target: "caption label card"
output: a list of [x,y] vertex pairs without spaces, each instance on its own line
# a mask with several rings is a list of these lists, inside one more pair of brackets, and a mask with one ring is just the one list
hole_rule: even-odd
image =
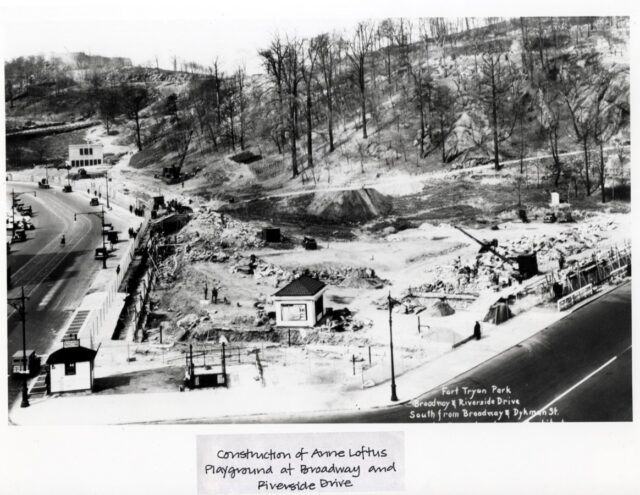
[[198,495],[240,494],[245,493],[300,493],[350,491],[402,491],[404,486],[404,432],[346,432],[342,433],[263,434],[247,435],[198,435],[197,440]]

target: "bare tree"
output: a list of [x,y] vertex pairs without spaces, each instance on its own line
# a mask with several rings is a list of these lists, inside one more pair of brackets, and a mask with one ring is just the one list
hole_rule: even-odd
[[479,86],[479,99],[484,105],[487,111],[492,132],[494,166],[496,170],[500,170],[500,143],[509,138],[514,129],[516,122],[516,116],[513,111],[513,104],[519,89],[519,80],[513,68],[509,62],[507,54],[503,52],[500,46],[496,46],[493,51],[488,52],[483,55]]
[[314,182],[315,180],[315,174],[313,170],[314,165],[313,160],[312,129],[313,131],[312,116],[314,72],[320,49],[321,44],[317,38],[313,38],[307,43],[301,59],[301,74],[305,84],[305,109],[306,131],[307,163],[309,169],[313,174]]
[[286,98],[288,110],[288,126],[289,142],[291,158],[292,176],[295,177],[299,174],[297,150],[297,143],[298,131],[297,126],[299,99],[299,87],[302,80],[301,63],[302,42],[295,38],[288,40],[285,46],[282,68],[282,79],[286,94]]
[[560,127],[562,122],[564,101],[557,89],[552,84],[548,83],[538,90],[538,105],[540,108],[539,119],[542,130],[545,132],[549,145],[553,160],[552,169],[554,176],[554,186],[557,187],[562,173],[562,164],[559,151],[559,135]]
[[286,117],[284,97],[284,63],[286,50],[285,45],[278,34],[276,34],[268,49],[259,51],[259,54],[262,59],[267,73],[272,79],[275,86],[277,99],[279,127],[279,138],[277,145],[280,152],[284,152],[286,126],[285,121]]
[[365,64],[367,56],[371,49],[373,38],[373,24],[370,22],[360,22],[356,27],[355,33],[348,45],[347,55],[355,74],[360,95],[360,100],[362,123],[363,138],[367,140],[366,99],[366,93]]
[[243,67],[239,67],[234,75],[236,92],[235,96],[238,102],[239,120],[239,138],[241,151],[245,149],[246,118],[246,109],[247,103],[246,94],[246,69]]
[[445,85],[439,85],[434,88],[433,109],[434,116],[438,126],[438,133],[439,143],[441,147],[442,159],[443,163],[446,162],[445,144],[447,138],[452,132],[455,121],[455,105],[456,101],[450,89]]
[[121,88],[121,101],[124,113],[129,119],[135,122],[136,143],[139,151],[142,151],[141,129],[140,122],[140,112],[151,102],[150,93],[146,86],[137,86],[124,84]]
[[335,71],[335,46],[328,34],[322,34],[316,38],[318,59],[321,71],[324,79],[326,100],[328,136],[329,140],[329,153],[335,150],[333,126],[334,83]]
[[120,100],[120,96],[115,88],[107,87],[100,92],[98,104],[98,108],[99,114],[105,125],[108,136],[110,133],[110,127],[121,110]]
[[585,185],[587,197],[591,194],[590,168],[589,157],[589,143],[593,133],[594,123],[594,111],[592,98],[593,94],[592,85],[586,70],[577,67],[573,67],[565,73],[562,82],[562,90],[564,99],[569,112],[576,140],[582,145],[584,156],[584,161],[583,168],[585,179]]

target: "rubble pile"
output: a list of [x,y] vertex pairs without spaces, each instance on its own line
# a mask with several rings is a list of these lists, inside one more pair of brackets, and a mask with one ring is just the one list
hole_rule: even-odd
[[[490,288],[505,287],[512,282],[511,274],[518,268],[490,252],[485,252],[466,259],[456,258],[451,265],[440,265],[429,270],[430,280],[418,286],[411,287],[410,291],[416,293],[433,293],[452,294],[473,293]],[[515,256],[520,253],[536,252],[539,266],[557,266],[560,259],[579,255],[599,245],[608,238],[607,233],[618,227],[613,220],[584,224],[554,235],[542,234],[531,236],[523,236],[518,239],[503,241],[495,250],[507,258]],[[406,312],[412,312],[414,308],[406,307]]]
[[327,322],[320,328],[333,332],[346,332],[351,331],[355,332],[361,330],[366,327],[372,327],[374,323],[370,320],[363,321],[355,318],[352,313],[347,307],[333,312]]
[[[232,265],[230,269],[232,273],[240,272],[252,275],[257,279],[265,279],[272,286],[277,288],[304,274],[320,280],[329,285],[342,287],[378,289],[383,287],[389,282],[378,277],[374,270],[370,268],[352,267],[337,267],[309,268],[288,270],[259,258],[252,262],[250,258],[243,258],[238,255],[231,255]],[[253,267],[249,271],[247,267]]]
[[198,210],[189,226],[178,236],[178,240],[191,245],[195,257],[198,253],[223,249],[248,249],[261,247],[266,244],[260,239],[258,230],[251,227],[244,223],[233,219],[223,213],[219,213],[204,206]]

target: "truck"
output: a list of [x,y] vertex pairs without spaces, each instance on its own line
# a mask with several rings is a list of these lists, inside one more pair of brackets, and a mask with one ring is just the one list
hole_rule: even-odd
[[16,351],[13,355],[10,364],[9,374],[13,376],[18,376],[27,377],[36,375],[39,372],[41,364],[41,360],[39,356],[37,356],[34,350],[27,349],[23,352],[22,350]]
[[50,185],[47,178],[42,178],[38,183],[38,187],[42,189],[49,189],[50,187]]

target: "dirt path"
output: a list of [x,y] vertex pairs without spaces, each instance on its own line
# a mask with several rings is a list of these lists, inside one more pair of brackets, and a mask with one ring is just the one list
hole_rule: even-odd
[[[473,167],[455,170],[440,172],[432,172],[416,175],[407,176],[405,175],[372,181],[363,181],[353,180],[354,185],[348,186],[342,186],[318,188],[311,187],[292,191],[271,194],[257,197],[250,200],[237,201],[240,203],[258,200],[300,196],[311,193],[326,192],[337,192],[353,190],[364,188],[387,188],[395,186],[406,186],[408,180],[413,184],[418,184],[422,185],[427,180],[436,178],[441,179],[454,177],[468,171],[490,170],[494,167],[494,163],[490,163]],[[548,154],[524,158],[522,161],[526,163],[537,160],[553,158],[554,155]],[[560,157],[574,156],[583,154],[583,150],[560,153]],[[520,163],[520,159],[514,159],[501,162],[501,166],[506,166],[515,165]],[[605,152],[616,148],[613,146],[602,148]],[[629,148],[628,144],[625,148]]]

